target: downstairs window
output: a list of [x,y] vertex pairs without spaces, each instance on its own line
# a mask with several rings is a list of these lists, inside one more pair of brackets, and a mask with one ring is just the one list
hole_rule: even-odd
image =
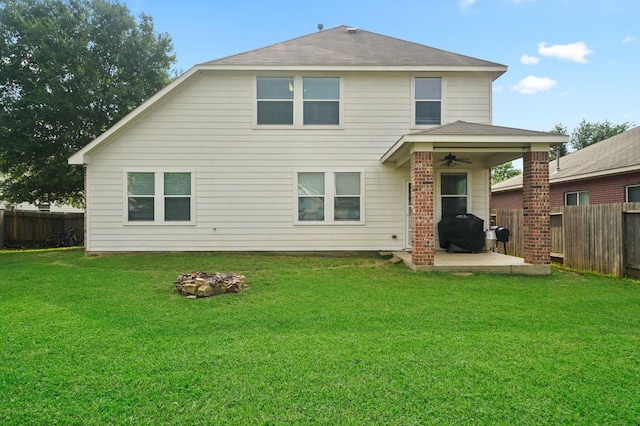
[[303,224],[321,223],[326,224],[330,223],[359,224],[363,223],[363,172],[317,172],[300,172],[296,173],[297,201],[296,223]]
[[131,223],[193,223],[193,214],[194,198],[192,194],[193,182],[193,173],[189,172],[126,172],[127,185],[126,222]]

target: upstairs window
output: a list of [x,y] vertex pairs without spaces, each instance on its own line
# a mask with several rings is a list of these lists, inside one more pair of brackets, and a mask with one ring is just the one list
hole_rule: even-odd
[[586,191],[577,191],[575,192],[569,192],[565,193],[565,205],[569,206],[576,205],[589,205],[589,193]]
[[416,77],[414,83],[415,89],[414,93],[415,107],[415,125],[441,125],[442,103],[442,82],[441,78],[422,77]]
[[293,125],[294,116],[293,112],[294,108],[294,79],[291,77],[257,77],[257,125]]
[[315,77],[303,77],[303,125],[339,125],[339,105],[340,93],[339,78]]
[[341,93],[339,77],[308,77],[296,76],[294,77],[256,77],[256,124],[260,126],[269,126],[273,125],[286,126],[340,126],[341,107],[340,103]]

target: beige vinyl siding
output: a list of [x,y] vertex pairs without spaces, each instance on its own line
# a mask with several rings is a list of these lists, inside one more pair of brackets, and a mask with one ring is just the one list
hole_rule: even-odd
[[[116,135],[94,155],[88,167],[87,250],[95,252],[123,251],[290,250],[399,250],[403,248],[405,185],[409,170],[381,164],[379,159],[395,141],[411,129],[411,73],[353,73],[331,74],[342,78],[344,111],[341,126],[322,129],[288,128],[258,128],[254,122],[254,73],[201,72],[150,108]],[[333,171],[362,171],[365,177],[363,192],[365,223],[361,225],[348,224],[320,225],[294,224],[296,205],[293,171],[306,169]],[[152,170],[164,173],[168,168],[195,172],[195,187],[191,189],[195,202],[195,224],[191,225],[126,223],[125,171]],[[453,99],[447,106],[447,114],[463,115],[466,104]],[[308,75],[299,73],[282,73],[282,75]]]
[[491,124],[491,77],[480,75],[463,75],[459,73],[446,74],[444,88],[444,109],[445,123],[453,122],[459,120],[483,124]]

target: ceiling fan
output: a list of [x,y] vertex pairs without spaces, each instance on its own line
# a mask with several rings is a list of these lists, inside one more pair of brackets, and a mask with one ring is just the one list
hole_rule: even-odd
[[442,161],[444,166],[449,167],[455,165],[457,165],[457,163],[469,163],[473,162],[469,159],[465,158],[459,158],[451,153],[450,153],[440,160],[441,161]]

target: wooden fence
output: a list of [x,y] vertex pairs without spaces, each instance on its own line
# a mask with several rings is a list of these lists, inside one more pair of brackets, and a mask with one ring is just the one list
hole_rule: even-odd
[[43,247],[48,236],[57,234],[59,232],[67,232],[73,228],[76,230],[76,235],[84,235],[84,213],[60,213],[33,211],[9,210],[0,210],[0,248]]
[[[567,206],[552,209],[550,218],[551,232],[551,259],[571,268],[613,275],[640,278],[640,203],[617,203],[582,206]],[[496,225],[502,226],[511,230],[511,238],[507,246],[507,254],[522,257],[523,249],[523,211],[519,209],[495,210],[493,214]]]

